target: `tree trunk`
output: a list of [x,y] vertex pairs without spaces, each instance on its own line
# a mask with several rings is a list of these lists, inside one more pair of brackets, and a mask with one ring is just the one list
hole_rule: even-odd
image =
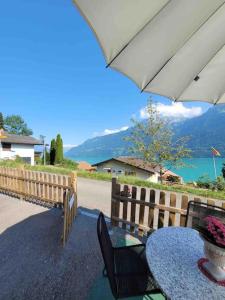
[[162,185],[163,181],[163,177],[162,179],[163,171],[163,170],[160,166],[160,182]]

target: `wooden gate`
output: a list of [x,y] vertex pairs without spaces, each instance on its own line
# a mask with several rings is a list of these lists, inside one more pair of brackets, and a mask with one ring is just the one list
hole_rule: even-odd
[[72,189],[64,192],[64,200],[63,204],[64,214],[63,235],[63,246],[65,246],[67,240],[70,232],[72,228],[73,222],[77,213],[77,176],[75,172],[74,171],[71,175],[71,183]]
[[212,204],[225,208],[225,200],[209,199],[189,194],[184,194],[175,192],[165,191],[155,189],[132,186],[130,195],[128,191],[128,185],[121,185],[117,183],[116,178],[112,178],[111,217],[111,222],[113,226],[119,226],[132,232],[134,232],[137,227],[139,235],[143,235],[143,233],[163,227],[172,226],[184,226],[186,218],[186,211],[189,201],[193,200],[205,203]]
[[63,245],[65,245],[72,227],[73,222],[77,212],[77,176],[76,172],[72,172],[69,176],[65,175],[27,170],[20,168],[16,168],[0,167],[0,192],[25,200],[29,201],[49,207],[63,207],[63,213],[64,219],[63,224],[62,237]]

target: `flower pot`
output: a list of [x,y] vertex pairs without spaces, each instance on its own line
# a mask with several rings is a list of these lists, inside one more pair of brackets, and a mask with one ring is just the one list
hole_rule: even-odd
[[214,280],[221,281],[225,280],[225,248],[222,248],[215,245],[211,243],[202,237],[202,238],[204,242],[204,251],[205,255],[208,260],[209,261],[204,264],[204,269],[213,276]]

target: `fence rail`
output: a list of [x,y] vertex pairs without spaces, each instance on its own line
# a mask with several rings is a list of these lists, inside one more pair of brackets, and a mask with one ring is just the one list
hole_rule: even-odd
[[186,211],[189,201],[193,200],[205,203],[217,205],[225,208],[225,200],[208,199],[189,194],[184,194],[175,192],[165,191],[149,188],[144,188],[132,186],[129,193],[128,185],[119,185],[114,177],[112,180],[111,214],[111,221],[113,226],[122,226],[122,228],[133,232],[137,229],[139,235],[143,235],[144,232],[147,232],[153,229],[157,229],[161,227],[174,226],[184,226],[186,217]]
[[42,201],[43,203],[57,205],[63,205],[64,198],[64,192],[68,193],[72,188],[71,180],[71,176],[41,172],[34,171],[16,168],[0,167],[0,191],[20,198],[26,200]]

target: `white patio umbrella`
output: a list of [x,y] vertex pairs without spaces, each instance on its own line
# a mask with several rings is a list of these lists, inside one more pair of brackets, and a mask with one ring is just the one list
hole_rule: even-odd
[[206,101],[214,104],[225,103],[225,0],[74,0],[74,2],[93,30],[103,51],[107,65],[121,72],[134,81],[141,90],[165,96],[177,101]]

